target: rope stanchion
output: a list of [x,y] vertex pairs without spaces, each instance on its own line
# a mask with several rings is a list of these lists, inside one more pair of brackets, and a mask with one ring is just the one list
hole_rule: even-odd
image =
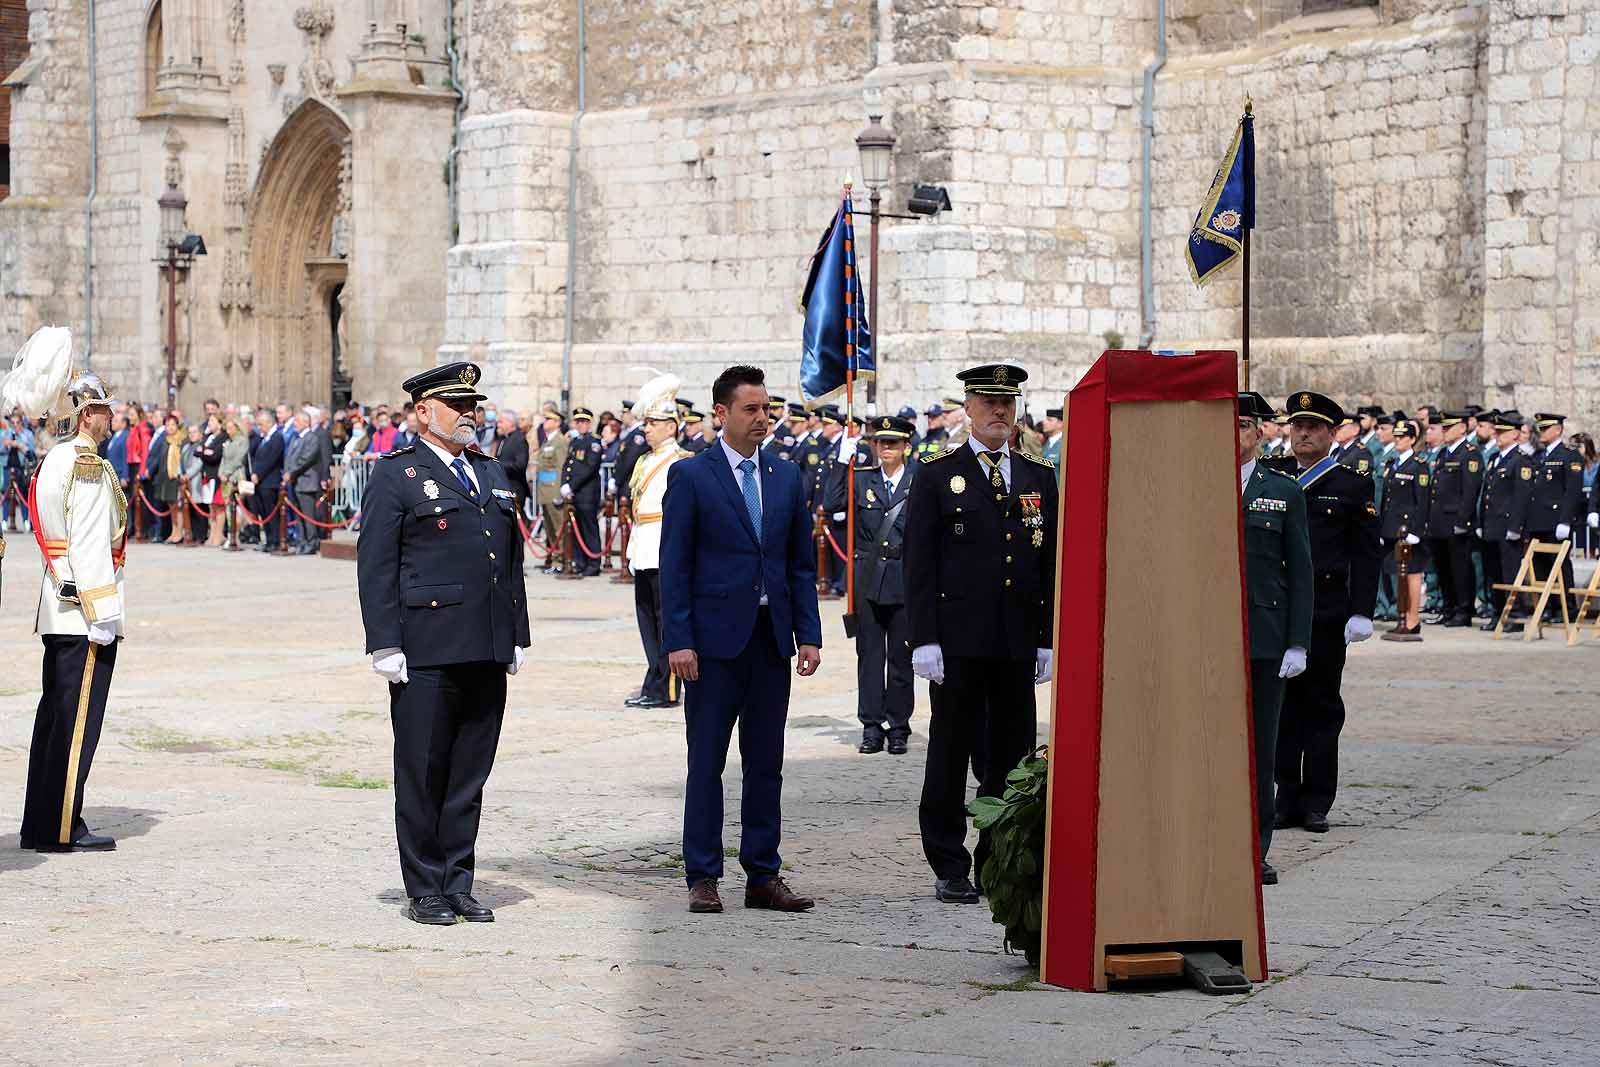
[[170,507],[166,510],[162,510],[156,507],[154,503],[144,494],[142,486],[137,491],[137,498],[143,502],[149,509],[152,514],[159,518],[165,518],[172,515],[174,508]]
[[525,522],[519,513],[516,517],[520,534],[526,546],[535,557],[541,559],[548,558],[551,552],[549,548],[539,545],[535,539],[534,532]]
[[621,543],[618,572],[611,580],[619,584],[632,584],[634,578],[629,565],[629,547],[632,536],[633,525],[630,499],[622,498],[618,505],[618,529],[621,535]]
[[599,559],[601,554],[590,549],[584,541],[577,525],[575,515],[569,516],[569,524],[575,540],[578,546],[584,554],[590,559]]
[[348,527],[359,519],[361,514],[359,511],[339,523],[324,523],[314,519],[300,511],[285,495],[280,500],[280,504],[285,506],[303,521],[322,529],[343,529]]

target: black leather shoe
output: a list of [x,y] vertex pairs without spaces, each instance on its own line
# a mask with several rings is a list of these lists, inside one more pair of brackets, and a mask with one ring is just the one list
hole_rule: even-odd
[[1431,617],[1421,620],[1429,625],[1442,625],[1447,622],[1448,617],[1442,614],[1435,614]]
[[438,895],[430,895],[421,897],[410,898],[406,914],[411,920],[420,924],[433,925],[454,925],[457,921],[457,913],[445,897]]
[[624,703],[625,707],[640,707],[642,702],[650,699],[641,694],[625,698]]
[[467,922],[493,922],[495,918],[493,911],[480,903],[469,893],[457,893],[447,894],[443,898],[454,912]]
[[1303,827],[1307,832],[1320,834],[1328,832],[1329,824],[1325,814],[1316,812],[1306,812],[1303,818]]
[[858,748],[859,754],[874,754],[881,753],[885,747],[885,742],[883,736],[871,736],[869,737],[864,737]]
[[942,903],[973,904],[979,901],[979,892],[966,877],[948,879],[936,879],[936,898]]
[[889,754],[894,755],[905,755],[908,751],[908,739],[904,737],[890,737],[887,746]]
[[1260,881],[1263,886],[1270,885],[1277,885],[1279,881],[1278,871],[1269,863],[1263,860],[1261,865],[1260,874]]
[[73,840],[70,844],[45,843],[34,846],[34,851],[42,853],[63,853],[79,851],[113,851],[117,848],[115,839],[109,836],[86,833]]
[[1506,624],[1502,632],[1507,634],[1522,633],[1525,629],[1525,623],[1518,621],[1511,621]]
[[1273,825],[1275,829],[1289,829],[1298,827],[1302,824],[1299,814],[1288,810],[1280,810],[1275,813]]
[[643,709],[652,709],[673,708],[679,706],[678,702],[652,697],[640,697],[630,705],[636,708]]
[[1456,628],[1469,627],[1473,624],[1470,616],[1458,614],[1446,620],[1442,625],[1446,628]]

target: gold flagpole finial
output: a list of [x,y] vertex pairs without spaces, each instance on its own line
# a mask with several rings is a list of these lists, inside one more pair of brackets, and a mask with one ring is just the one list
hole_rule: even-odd
[[853,186],[853,176],[851,173],[847,172],[844,179],[843,186],[846,192],[849,192]]
[[1253,100],[1247,96],[1245,107],[1245,116],[1253,116]]

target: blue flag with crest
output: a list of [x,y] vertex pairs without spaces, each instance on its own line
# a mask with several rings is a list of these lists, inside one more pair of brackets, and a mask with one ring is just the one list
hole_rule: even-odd
[[840,206],[812,258],[809,275],[800,304],[805,316],[800,386],[807,402],[819,402],[834,398],[845,388],[848,370],[858,379],[873,377],[875,370],[872,340],[855,253],[852,201],[847,187]]
[[1252,107],[1248,103],[1225,157],[1217,171],[1188,237],[1186,255],[1191,278],[1202,287],[1241,254],[1245,231],[1255,227],[1255,159]]

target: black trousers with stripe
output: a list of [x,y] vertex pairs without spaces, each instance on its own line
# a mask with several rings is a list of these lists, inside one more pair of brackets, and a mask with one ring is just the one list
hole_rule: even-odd
[[658,567],[638,570],[634,576],[636,619],[648,667],[641,688],[641,695],[658,700],[677,700],[676,681],[670,673],[666,651],[662,648],[664,619],[661,611],[660,572]]
[[88,832],[82,816],[84,790],[101,732],[107,699],[120,639],[103,646],[93,646],[85,636],[47,634],[40,637],[44,645],[41,699],[38,706],[31,747],[20,842],[23,848],[69,843]]

